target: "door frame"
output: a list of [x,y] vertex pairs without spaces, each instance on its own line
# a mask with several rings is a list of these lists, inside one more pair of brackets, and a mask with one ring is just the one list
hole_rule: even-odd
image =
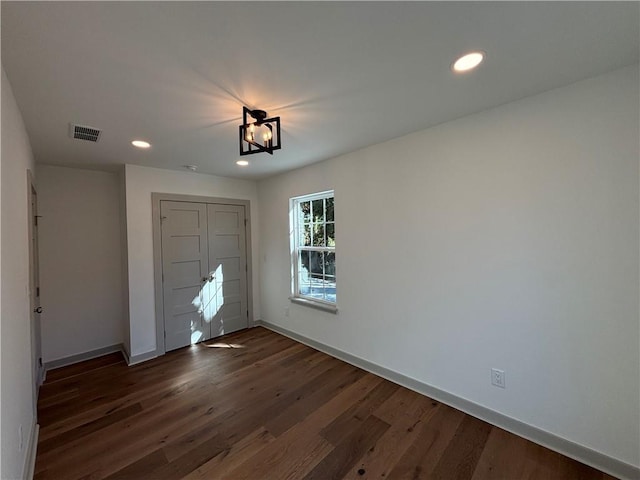
[[34,406],[37,414],[37,404],[39,389],[43,382],[44,378],[44,366],[42,360],[42,331],[40,314],[35,312],[35,309],[40,306],[39,301],[39,273],[36,277],[36,267],[39,271],[39,265],[36,264],[39,260],[38,252],[34,251],[33,239],[34,233],[38,235],[35,225],[37,212],[33,207],[33,197],[35,194],[37,200],[37,190],[33,173],[28,168],[27,173],[28,217],[29,288],[30,331],[32,350],[32,366],[31,370],[33,387]]
[[251,222],[250,200],[176,194],[171,194],[154,192],[151,194],[152,200],[153,255],[154,273],[156,343],[156,354],[160,356],[166,354],[164,332],[164,312],[162,266],[162,243],[160,206],[162,201],[168,201],[213,204],[244,206],[246,223],[245,230],[245,236],[247,263],[247,305],[249,312],[248,327],[255,326],[253,299],[253,292]]

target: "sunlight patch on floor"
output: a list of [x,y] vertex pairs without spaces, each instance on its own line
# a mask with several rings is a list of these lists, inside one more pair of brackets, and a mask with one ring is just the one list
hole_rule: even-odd
[[206,345],[207,347],[212,348],[235,348],[233,349],[247,348],[243,345],[239,344],[226,343],[222,342],[217,342],[217,343]]

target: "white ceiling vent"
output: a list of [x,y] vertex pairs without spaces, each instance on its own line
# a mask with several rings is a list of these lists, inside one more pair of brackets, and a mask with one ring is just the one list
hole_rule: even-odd
[[101,135],[102,131],[93,127],[85,126],[74,124],[70,124],[70,136],[75,139],[84,140],[93,142],[97,142]]

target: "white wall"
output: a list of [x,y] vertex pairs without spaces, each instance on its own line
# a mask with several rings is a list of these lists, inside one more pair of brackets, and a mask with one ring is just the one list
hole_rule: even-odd
[[[638,68],[630,67],[506,105],[259,182],[262,309],[263,319],[325,344],[347,352],[636,466],[640,465],[639,242],[639,171]],[[338,316],[289,303],[288,201],[290,197],[335,188],[337,232]],[[506,370],[506,390],[489,385],[492,366]],[[290,305],[290,318],[283,314]]]
[[[16,479],[22,477],[29,440],[35,422],[34,387],[32,380],[32,355],[30,313],[28,210],[27,169],[34,171],[34,161],[28,137],[8,79],[2,68],[1,99],[1,226],[1,307],[1,397],[0,414],[2,431],[1,446],[1,462],[0,479]],[[19,449],[18,430],[21,425],[24,437],[23,448]]]
[[129,309],[131,356],[139,355],[156,350],[155,308],[153,258],[152,219],[151,192],[194,195],[250,200],[253,262],[253,285],[254,317],[260,319],[260,307],[258,281],[258,224],[257,187],[255,182],[187,172],[180,172],[128,165],[125,165],[128,265]]
[[42,315],[43,360],[47,362],[123,343],[123,318],[120,233],[120,188],[117,174],[90,170],[43,165],[38,167],[38,192],[40,220],[39,225],[41,293]]

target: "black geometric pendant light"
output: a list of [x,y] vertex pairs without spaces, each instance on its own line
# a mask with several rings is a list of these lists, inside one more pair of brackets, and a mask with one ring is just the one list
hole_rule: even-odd
[[281,148],[280,117],[267,118],[267,112],[257,109],[253,110],[243,107],[243,124],[239,126],[239,134],[240,154],[241,156],[264,152],[266,152],[272,155],[273,151]]

